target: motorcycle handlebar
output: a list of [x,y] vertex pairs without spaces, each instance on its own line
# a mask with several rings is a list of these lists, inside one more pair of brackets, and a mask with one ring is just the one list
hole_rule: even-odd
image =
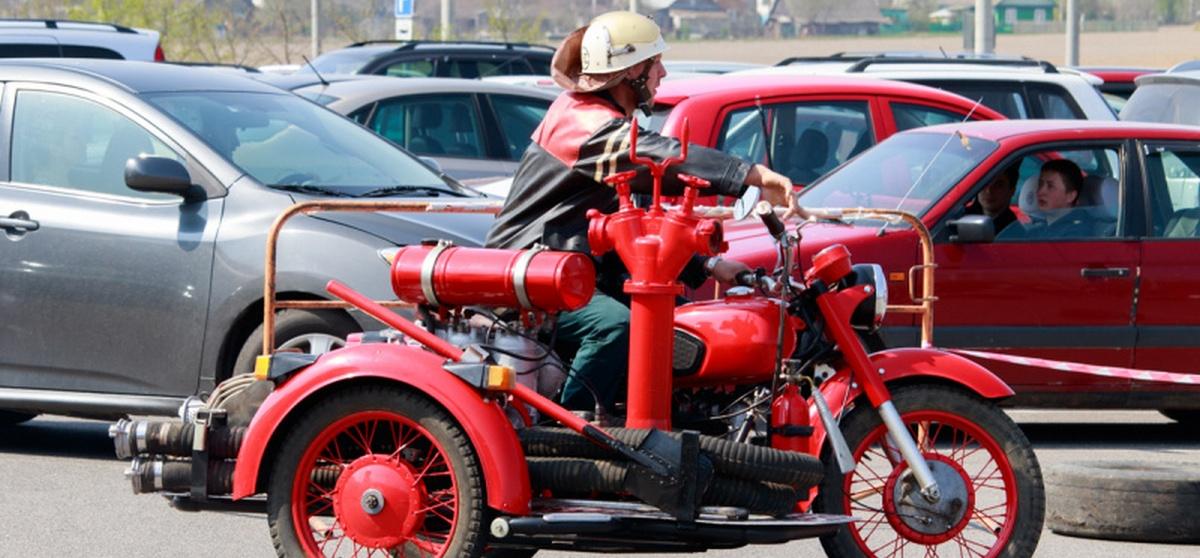
[[775,212],[773,207],[768,203],[764,201],[758,203],[755,208],[755,212],[763,222],[771,236],[777,240],[780,240],[786,232],[786,228],[783,222]]

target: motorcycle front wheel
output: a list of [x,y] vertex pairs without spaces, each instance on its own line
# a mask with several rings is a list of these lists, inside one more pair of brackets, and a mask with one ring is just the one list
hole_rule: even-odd
[[938,385],[912,385],[892,390],[892,401],[930,467],[942,496],[932,503],[920,495],[917,483],[874,408],[862,402],[842,418],[841,427],[857,464],[854,471],[842,476],[833,457],[825,452],[826,474],[814,507],[819,512],[857,516],[857,521],[821,542],[830,557],[861,557],[946,556],[1024,558],[1032,556],[1040,536],[1044,518],[1044,489],[1040,468],[1029,441],[1013,421],[994,404],[961,389]]
[[417,393],[393,387],[363,386],[344,389],[309,407],[284,437],[273,466],[268,491],[268,525],[279,556],[332,556],[477,557],[483,553],[485,541],[484,520],[486,512],[481,466],[469,440],[447,411]]

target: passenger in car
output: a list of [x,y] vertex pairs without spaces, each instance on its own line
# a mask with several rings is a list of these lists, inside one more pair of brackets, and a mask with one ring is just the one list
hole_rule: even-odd
[[1013,223],[1017,222],[1017,216],[1010,206],[1019,178],[1019,165],[1012,164],[992,179],[992,181],[979,192],[976,197],[966,208],[966,215],[987,215],[993,220],[995,234],[998,235]]
[[1034,239],[1041,238],[1076,238],[1093,236],[1094,227],[1092,215],[1083,208],[1076,207],[1078,202],[1084,179],[1082,171],[1074,162],[1064,159],[1056,159],[1045,162],[1041,169],[1036,191],[1037,208],[1038,214],[1029,225],[1008,227],[1001,239],[1020,238]]

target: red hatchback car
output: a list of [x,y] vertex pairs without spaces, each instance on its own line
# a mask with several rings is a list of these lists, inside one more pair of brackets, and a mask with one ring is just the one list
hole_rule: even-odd
[[808,184],[881,140],[901,131],[936,124],[961,122],[969,115],[971,120],[1003,119],[1000,113],[955,94],[938,89],[908,83],[849,76],[721,76],[663,82],[657,93],[649,128],[679,138],[687,121],[690,143],[716,148],[756,163],[762,163],[792,179],[798,185]]
[[[901,133],[881,143],[809,186],[799,198],[804,207],[873,207],[905,210],[918,216],[934,236],[936,265],[935,345],[1093,365],[1085,368],[993,357],[979,360],[1015,388],[1014,406],[1158,409],[1178,420],[1200,421],[1200,376],[1176,376],[1173,384],[1141,371],[1196,372],[1200,369],[1200,128],[1117,122],[1010,120],[937,126]],[[903,226],[869,222],[853,224],[816,224],[802,229],[801,262],[832,243],[845,243],[856,261],[880,263],[888,273],[892,304],[911,304],[905,277],[920,257],[916,234]],[[1073,161],[1085,176],[1074,207],[1056,210],[1038,205],[1038,179],[1042,165],[1057,158]],[[1020,169],[1012,205],[1019,219],[996,235],[991,217],[969,215],[978,193],[999,175]],[[774,264],[773,246],[760,224],[746,221],[727,226],[730,255],[752,264]],[[919,332],[917,319],[908,314],[888,317],[882,341],[891,346],[916,345]],[[1071,234],[1037,234],[1043,220],[1051,222],[1065,213],[1080,222]]]

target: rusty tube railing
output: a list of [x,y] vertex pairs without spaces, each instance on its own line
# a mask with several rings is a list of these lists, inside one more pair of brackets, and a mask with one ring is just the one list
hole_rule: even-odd
[[[904,314],[921,314],[921,346],[927,348],[933,346],[933,303],[937,300],[934,289],[934,271],[935,267],[932,237],[927,228],[921,220],[913,214],[898,210],[866,208],[814,209],[804,209],[811,219],[840,220],[881,219],[891,223],[904,222],[910,225],[917,233],[921,249],[921,262],[909,268],[906,275],[906,280],[909,296],[913,303],[905,305],[888,304],[888,311]],[[732,208],[724,207],[699,207],[695,210],[704,217],[732,219]],[[919,296],[914,291],[915,282],[914,278],[917,272],[921,272],[921,291]],[[782,215],[786,213],[786,208],[776,208],[776,213]]]
[[[280,309],[291,308],[312,309],[349,308],[350,304],[343,301],[276,301],[276,269],[278,236],[284,224],[294,216],[333,211],[358,212],[416,212],[439,213],[498,213],[503,202],[470,202],[360,201],[338,200],[334,201],[312,201],[299,203],[290,207],[276,218],[268,232],[265,255],[264,276],[263,355],[270,355],[274,348],[274,334],[275,312]],[[411,304],[393,300],[378,302],[389,307],[411,307]]]
[[[285,223],[295,216],[334,211],[361,212],[493,213],[500,212],[502,202],[470,202],[360,201],[338,200],[303,202],[291,206],[276,218],[268,231],[264,265],[263,354],[270,354],[274,347],[274,327],[276,311],[287,308],[310,309],[349,308],[349,304],[343,301],[276,301],[276,269],[278,236]],[[933,274],[935,267],[932,240],[928,229],[916,216],[903,211],[883,209],[846,208],[842,209],[818,209],[806,210],[811,217],[819,219],[848,220],[875,218],[893,222],[905,221],[917,232],[921,246],[922,261],[908,270],[907,277],[908,291],[913,304],[888,306],[889,312],[921,314],[921,346],[932,347],[934,287]],[[725,207],[695,207],[696,214],[707,217],[728,219],[732,217],[732,209]],[[920,297],[913,292],[915,273],[923,271]],[[390,307],[413,307],[410,303],[391,300],[377,302]],[[777,212],[786,211],[780,207]]]

